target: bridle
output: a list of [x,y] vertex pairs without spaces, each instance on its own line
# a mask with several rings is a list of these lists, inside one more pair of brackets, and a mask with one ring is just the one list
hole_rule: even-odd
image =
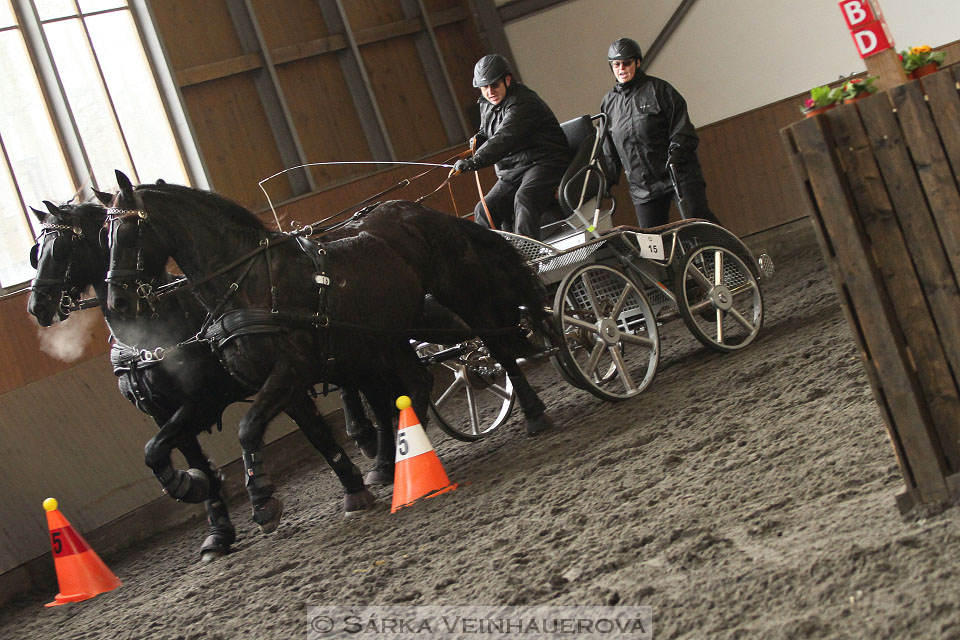
[[147,300],[153,311],[150,297],[154,288],[153,281],[147,282],[142,279],[144,270],[142,237],[143,233],[143,226],[148,217],[147,212],[142,209],[121,209],[112,207],[106,209],[106,218],[105,225],[108,229],[109,245],[112,248],[121,224],[133,220],[137,225],[137,255],[134,269],[115,269],[112,261],[104,282],[110,285],[119,287],[125,290],[130,289],[130,280],[135,286],[138,297]]
[[[336,230],[365,215],[379,203],[373,204],[362,208],[343,220],[323,225],[338,213],[321,221],[300,227],[290,232],[279,232],[279,237],[263,236],[257,247],[243,254],[231,262],[200,278],[189,280],[182,278],[155,288],[152,282],[146,282],[142,279],[144,270],[143,255],[143,226],[149,221],[149,214],[143,207],[138,194],[134,191],[139,208],[135,209],[108,208],[106,212],[111,247],[121,223],[135,220],[138,226],[136,265],[134,269],[114,269],[111,260],[111,269],[107,272],[106,283],[126,289],[130,289],[129,280],[134,280],[137,296],[145,300],[155,312],[154,305],[161,298],[172,293],[191,290],[224,274],[245,263],[251,262],[253,258],[284,242],[298,238],[320,236]],[[235,282],[231,287],[231,294],[239,284]]]
[[58,305],[58,310],[62,318],[66,318],[74,311],[99,306],[100,302],[97,298],[85,299],[80,298],[82,293],[77,286],[70,286],[72,273],[75,269],[77,250],[83,248],[83,239],[84,233],[82,227],[71,225],[46,223],[41,225],[41,230],[30,252],[30,260],[33,267],[38,268],[43,245],[47,242],[49,237],[53,237],[53,243],[50,250],[56,252],[55,241],[62,237],[69,237],[71,245],[66,269],[60,278],[45,278],[37,277],[32,280],[28,289],[36,295],[42,296],[49,300],[53,300],[53,295],[47,293],[46,288],[58,287],[60,292],[60,299]]

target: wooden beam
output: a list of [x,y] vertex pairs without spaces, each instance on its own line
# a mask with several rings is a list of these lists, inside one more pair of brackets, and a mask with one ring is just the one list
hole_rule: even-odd
[[259,53],[249,53],[244,55],[181,70],[176,73],[177,82],[180,87],[184,87],[225,77],[257,69],[263,66],[263,59]]
[[640,68],[645,71],[652,63],[660,51],[672,35],[695,0],[682,0],[682,1],[655,39],[643,57],[640,64]]
[[[427,29],[421,17],[413,17],[403,20],[358,30],[355,33],[356,42],[360,46],[398,37],[415,34]],[[456,22],[468,19],[467,12],[461,7],[456,7],[448,10],[431,13],[431,23],[434,29]]]
[[[184,87],[258,69],[263,66],[263,57],[258,53],[250,53],[245,55],[218,61],[182,70],[176,73],[178,85]],[[284,64],[311,57],[348,49],[350,45],[347,37],[343,34],[333,34],[325,37],[272,49],[269,53],[275,65]],[[417,17],[356,31],[356,40],[358,45],[365,45],[397,37],[414,34],[426,30],[426,26],[421,18]],[[434,29],[466,20],[469,16],[464,8],[457,7],[430,14],[431,25]]]
[[271,50],[271,56],[275,64],[279,65],[315,56],[342,50],[349,48],[349,42],[344,34],[333,34],[332,35],[308,41],[280,47]]

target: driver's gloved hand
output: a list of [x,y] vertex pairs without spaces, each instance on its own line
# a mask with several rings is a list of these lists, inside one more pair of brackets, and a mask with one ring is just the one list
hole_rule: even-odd
[[471,171],[475,171],[479,168],[478,163],[475,157],[471,157],[469,158],[464,158],[459,160],[454,164],[453,171],[454,175],[458,175],[465,172]]

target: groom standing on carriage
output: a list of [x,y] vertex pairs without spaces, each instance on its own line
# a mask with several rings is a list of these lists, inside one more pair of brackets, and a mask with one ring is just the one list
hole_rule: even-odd
[[568,143],[556,117],[546,103],[532,90],[514,79],[509,62],[498,53],[482,57],[475,65],[473,83],[481,92],[480,104],[481,120],[480,129],[470,144],[477,149],[472,157],[459,160],[454,167],[454,174],[477,170],[495,164],[498,181],[475,207],[474,218],[481,225],[513,232],[536,239],[540,237],[541,215],[549,206],[570,161]]

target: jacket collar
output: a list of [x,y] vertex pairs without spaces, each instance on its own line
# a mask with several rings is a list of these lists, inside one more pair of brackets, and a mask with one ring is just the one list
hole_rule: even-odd
[[624,83],[617,83],[615,90],[619,92],[625,92],[639,85],[647,77],[645,73],[638,68],[632,79]]

